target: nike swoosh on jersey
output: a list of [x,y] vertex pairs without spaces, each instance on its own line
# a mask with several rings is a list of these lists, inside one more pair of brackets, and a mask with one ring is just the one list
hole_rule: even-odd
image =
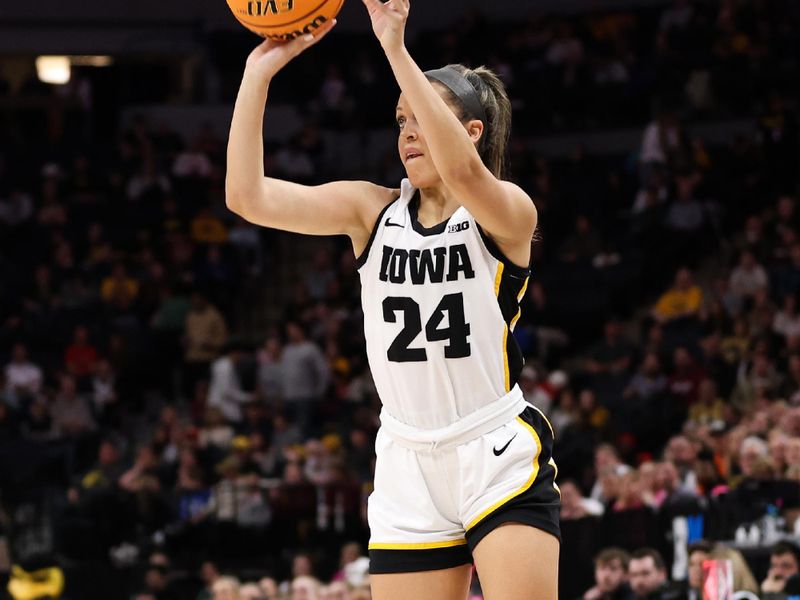
[[515,435],[510,439],[508,441],[499,451],[496,447],[493,447],[493,452],[495,456],[499,456],[504,453],[510,444],[515,438],[517,435],[515,432]]
[[404,227],[404,225],[402,224],[394,223],[390,222],[389,218],[387,218],[385,222],[385,226],[390,227],[390,226],[399,227]]

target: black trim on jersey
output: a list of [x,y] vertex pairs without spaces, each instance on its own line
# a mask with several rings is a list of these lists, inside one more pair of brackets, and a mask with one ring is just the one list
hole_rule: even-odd
[[509,329],[509,333],[506,340],[506,353],[508,358],[509,378],[509,383],[512,388],[518,381],[524,362],[524,358],[518,343],[511,331],[511,323],[518,313],[520,309],[518,297],[527,279],[527,275],[521,277],[514,273],[508,272],[504,262],[504,267],[498,292],[497,300],[503,318]]
[[512,276],[524,279],[529,276],[532,269],[519,266],[511,261],[505,256],[496,243],[483,229],[476,221],[476,224],[480,235],[490,254],[504,265],[504,274],[507,273]]
[[466,544],[452,547],[416,550],[412,549],[404,550],[369,550],[369,574],[388,574],[437,570],[457,567],[466,564],[472,564],[472,556],[469,547]]
[[418,212],[420,200],[420,194],[419,190],[416,190],[408,205],[408,210],[413,229],[421,235],[426,236],[437,235],[443,233],[452,215],[442,222],[429,228],[422,225],[418,220]]
[[361,254],[357,257],[355,262],[357,270],[361,268],[366,262],[372,245],[384,215],[387,210],[393,203],[397,201],[397,198],[390,202],[385,206],[384,206],[377,218],[367,243]]
[[528,407],[520,414],[520,418],[535,430],[542,446],[538,458],[538,470],[537,477],[528,489],[497,508],[466,533],[467,544],[472,552],[484,537],[504,523],[521,523],[548,532],[560,540],[560,495],[555,486],[556,469],[551,463],[554,442],[552,432],[541,413],[536,409]]

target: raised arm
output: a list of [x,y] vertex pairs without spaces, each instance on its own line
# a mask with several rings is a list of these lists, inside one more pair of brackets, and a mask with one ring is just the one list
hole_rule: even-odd
[[229,209],[251,222],[265,226],[299,233],[323,235],[346,234],[350,236],[357,251],[365,245],[380,210],[398,194],[392,190],[361,181],[340,181],[317,186],[307,186],[264,176],[263,137],[263,116],[270,83],[275,74],[295,56],[321,39],[335,25],[335,20],[321,28],[315,36],[308,35],[283,43],[267,40],[257,47],[248,58],[233,114],[227,152],[226,203]]
[[528,195],[520,188],[512,183],[500,180],[485,166],[474,144],[485,131],[479,120],[470,121],[466,129],[409,55],[404,43],[404,31],[410,5],[409,0],[390,0],[384,4],[381,0],[363,0],[369,12],[374,31],[382,46],[398,83],[424,134],[434,165],[446,186],[458,194],[459,202],[465,206],[487,232],[502,246],[523,244],[529,246],[537,221],[536,209]]

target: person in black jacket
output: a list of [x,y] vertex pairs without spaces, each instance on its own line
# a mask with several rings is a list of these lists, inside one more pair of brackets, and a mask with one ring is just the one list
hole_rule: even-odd
[[686,596],[686,591],[672,584],[667,577],[666,565],[661,555],[657,550],[650,548],[640,548],[633,553],[629,562],[628,575],[630,586],[632,590],[631,600],[683,600]]

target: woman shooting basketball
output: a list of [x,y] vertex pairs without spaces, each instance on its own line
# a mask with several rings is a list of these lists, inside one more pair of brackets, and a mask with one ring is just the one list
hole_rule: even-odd
[[528,278],[531,241],[538,219],[531,197],[501,176],[510,123],[510,103],[498,78],[486,69],[469,70],[457,64],[423,74],[404,46],[404,32],[409,10],[409,0],[364,0],[377,36],[402,92],[397,104],[398,150],[408,176],[397,190],[353,180],[308,187],[263,176],[262,133],[264,104],[271,78],[294,56],[323,37],[335,24],[324,25],[319,34],[281,44],[265,41],[249,56],[234,112],[228,149],[227,205],[253,223],[308,234],[348,234],[358,258],[369,362],[383,405],[376,450],[375,490],[369,500],[371,582],[375,599],[464,600],[470,582],[470,562],[475,562],[487,600],[551,600],[557,597],[559,495],[552,453],[553,433],[543,414],[525,402],[517,383],[523,360],[512,333]]

